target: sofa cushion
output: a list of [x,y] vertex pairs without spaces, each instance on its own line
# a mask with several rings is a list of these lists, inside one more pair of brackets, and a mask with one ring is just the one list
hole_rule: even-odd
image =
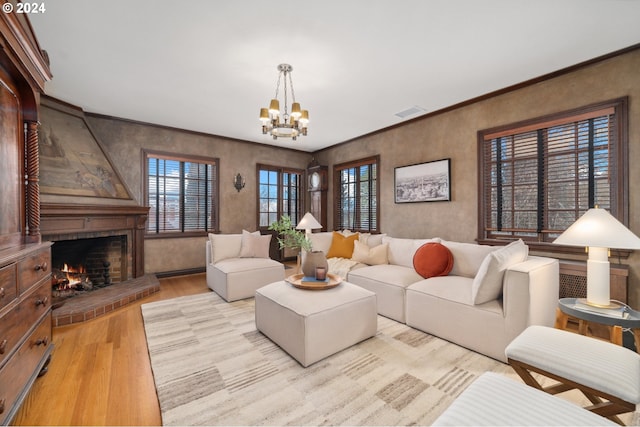
[[358,240],[360,234],[356,233],[349,236],[345,236],[341,233],[333,231],[333,233],[331,246],[327,254],[327,258],[337,257],[350,259],[352,256],[354,248],[354,241]]
[[388,259],[387,254],[388,248],[388,244],[382,244],[377,246],[371,247],[359,241],[355,241],[353,254],[351,258],[354,261],[369,265],[373,265],[388,264]]
[[262,235],[257,231],[252,233],[245,230],[243,230],[242,234],[240,255],[239,256],[243,258],[269,258],[269,250],[272,234]]
[[282,264],[269,258],[228,258],[218,262],[214,267],[225,274],[244,273],[249,273],[256,270],[256,275],[254,279],[259,281],[261,277],[260,271],[269,268],[278,268],[283,269]]
[[427,243],[418,248],[413,258],[413,265],[416,272],[425,278],[447,275],[451,270],[453,266],[453,256],[450,250],[445,246],[439,243],[431,242],[433,243]]
[[215,264],[221,260],[229,258],[235,258],[239,257],[241,248],[242,238],[242,234],[217,234],[209,233],[209,237],[211,244],[211,252],[212,258],[211,262]]
[[473,279],[461,276],[451,276],[440,276],[422,280],[411,285],[406,289],[450,301],[457,302],[462,304],[472,306],[471,292]]
[[473,281],[472,292],[473,304],[481,304],[498,298],[502,292],[504,271],[512,265],[525,261],[528,255],[528,246],[520,239],[494,251],[486,256],[476,276]]
[[327,254],[331,246],[333,237],[333,232],[318,232],[310,234],[309,238],[312,244],[312,250],[317,251],[321,251]]
[[440,238],[428,239],[417,239],[397,238],[386,236],[384,236],[381,242],[389,244],[388,253],[389,264],[398,265],[413,269],[413,258],[415,253],[419,247],[426,243],[433,242],[439,242]]
[[487,255],[497,249],[496,247],[485,245],[480,245],[472,243],[464,243],[442,240],[441,243],[447,247],[452,252],[454,260],[454,264],[450,274],[453,275],[462,276],[471,278],[475,277],[483,261]]

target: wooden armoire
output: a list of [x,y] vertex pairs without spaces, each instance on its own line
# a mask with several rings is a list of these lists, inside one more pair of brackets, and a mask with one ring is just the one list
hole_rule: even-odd
[[[26,14],[8,13],[4,7],[0,17],[0,281],[0,424],[9,424],[33,383],[46,369],[53,347],[51,340],[51,309],[50,244],[42,242],[39,229],[40,215],[38,134],[38,112],[40,95],[44,90],[44,83],[51,78],[47,57],[40,49]],[[1,4],[10,3],[15,6],[15,1],[0,0]]]

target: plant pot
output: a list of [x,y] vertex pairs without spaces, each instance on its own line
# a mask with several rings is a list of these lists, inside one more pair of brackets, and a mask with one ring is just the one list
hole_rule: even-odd
[[310,252],[305,252],[303,256],[302,269],[302,273],[307,276],[315,277],[316,267],[323,267],[328,271],[328,264],[325,255],[323,251],[312,251]]

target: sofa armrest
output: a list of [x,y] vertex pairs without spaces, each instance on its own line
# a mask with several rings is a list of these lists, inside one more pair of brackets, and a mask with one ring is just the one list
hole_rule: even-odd
[[506,322],[510,329],[515,327],[514,331],[520,331],[530,325],[536,325],[553,326],[555,319],[555,313],[559,297],[559,260],[552,258],[530,256],[527,260],[509,267],[505,273],[503,281],[503,308],[505,316],[514,322]]

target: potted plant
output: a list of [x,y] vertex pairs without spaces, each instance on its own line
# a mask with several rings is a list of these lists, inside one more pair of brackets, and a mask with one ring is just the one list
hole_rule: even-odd
[[322,266],[327,267],[327,263],[325,255],[322,251],[312,251],[312,241],[301,231],[296,229],[289,216],[285,214],[281,216],[279,220],[272,223],[267,229],[278,232],[277,240],[280,249],[286,248],[298,250],[297,261],[297,271],[300,271],[301,255],[301,251],[304,250],[306,254],[302,267],[302,271],[305,276],[315,276],[315,266]]

